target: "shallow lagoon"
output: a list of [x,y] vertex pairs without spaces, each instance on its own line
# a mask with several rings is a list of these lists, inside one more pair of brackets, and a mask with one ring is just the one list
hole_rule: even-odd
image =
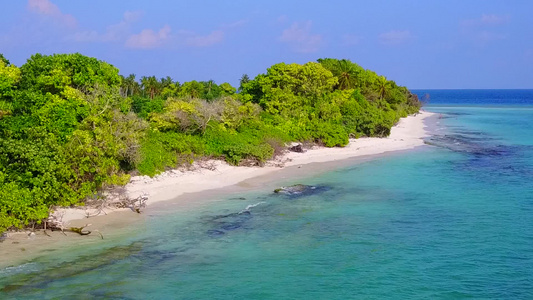
[[257,299],[324,299],[367,298],[391,299],[406,298],[498,298],[527,299],[533,297],[533,177],[533,110],[522,107],[493,107],[435,106],[427,108],[443,115],[434,126],[437,136],[430,142],[435,145],[358,164],[348,165],[333,171],[303,178],[287,180],[286,184],[297,183],[319,186],[317,192],[295,197],[273,194],[271,188],[213,198],[203,204],[170,212],[163,209],[151,212],[141,230],[114,242],[75,248],[60,258],[43,257],[29,264],[0,271],[0,296],[15,298],[57,298],[90,299],[94,298],[143,299],[149,298],[220,299],[248,298]]

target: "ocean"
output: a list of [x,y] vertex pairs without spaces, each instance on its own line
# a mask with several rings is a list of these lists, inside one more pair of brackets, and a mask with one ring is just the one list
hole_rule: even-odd
[[347,164],[339,168],[281,182],[285,185],[300,183],[309,186],[303,193],[276,194],[271,187],[244,193],[214,197],[201,205],[152,214],[140,228],[117,240],[70,248],[61,255],[43,256],[29,263],[0,270],[0,299],[467,299],[533,299],[533,90],[416,90],[421,99],[429,100],[423,109],[438,113],[429,125],[433,135],[426,140],[427,146],[410,151],[396,153],[361,163]]

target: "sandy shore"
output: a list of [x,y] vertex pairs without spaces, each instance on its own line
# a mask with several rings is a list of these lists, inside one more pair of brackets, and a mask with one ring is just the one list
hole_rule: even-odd
[[[144,194],[148,196],[147,204],[152,205],[159,202],[171,200],[186,194],[221,188],[237,184],[248,179],[278,171],[283,168],[314,163],[337,161],[355,157],[372,155],[395,151],[411,149],[423,145],[423,138],[428,135],[423,121],[434,113],[423,111],[416,115],[401,119],[399,123],[392,128],[390,136],[386,138],[368,138],[352,139],[346,147],[338,148],[315,147],[303,153],[290,152],[263,167],[235,167],[221,161],[210,161],[202,165],[209,165],[209,169],[196,165],[190,170],[173,170],[165,172],[153,178],[146,176],[135,176],[125,187],[125,192],[132,199]],[[61,209],[57,213],[61,215],[64,222],[68,223],[74,220],[86,219],[87,214],[95,214],[95,210],[77,209]],[[114,210],[106,209],[107,214]]]
[[[191,170],[173,170],[165,172],[153,178],[146,176],[133,177],[125,187],[125,191],[128,196],[134,198],[143,194],[148,196],[147,205],[171,203],[186,204],[194,199],[202,199],[202,197],[184,197],[184,195],[211,191],[231,187],[249,187],[251,182],[260,181],[269,176],[276,176],[280,170],[287,170],[295,167],[300,172],[308,172],[308,166],[318,163],[329,163],[354,158],[371,156],[395,151],[408,150],[424,145],[423,138],[430,135],[423,121],[435,114],[423,111],[416,115],[401,119],[399,123],[392,128],[391,135],[386,138],[366,138],[354,139],[344,148],[333,148],[315,147],[303,153],[290,152],[263,167],[235,167],[220,161],[211,161],[202,165],[210,168],[204,168],[197,165]],[[24,261],[36,256],[44,249],[62,249],[65,243],[93,243],[100,240],[97,234],[89,239],[70,233],[68,242],[64,235],[56,232],[51,233],[53,238],[38,232],[36,236],[26,233],[11,234],[0,246],[0,257],[9,257],[9,262],[0,258],[0,267],[12,264],[16,261]],[[58,210],[54,213],[61,217],[65,226],[82,226],[88,223],[93,225],[87,229],[98,230],[108,237],[119,234],[120,230],[113,233],[113,229],[127,227],[132,223],[142,221],[142,216],[132,212],[128,209],[104,209],[102,213],[96,217],[87,218],[87,214],[94,215],[96,210],[80,208],[68,208]]]

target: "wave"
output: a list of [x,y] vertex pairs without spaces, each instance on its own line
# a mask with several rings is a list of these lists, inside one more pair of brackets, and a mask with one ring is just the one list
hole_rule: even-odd
[[246,208],[240,211],[239,214],[241,214],[247,212],[248,212],[253,208],[262,204],[264,204],[267,202],[262,201],[260,202],[246,206]]
[[28,273],[35,272],[39,270],[38,264],[34,262],[30,262],[32,263],[26,263],[21,265],[15,266],[11,266],[0,269],[0,277],[9,276],[22,273]]

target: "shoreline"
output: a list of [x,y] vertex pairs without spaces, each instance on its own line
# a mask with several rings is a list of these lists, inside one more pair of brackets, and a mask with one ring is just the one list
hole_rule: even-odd
[[132,178],[131,182],[124,187],[131,198],[137,197],[145,193],[149,195],[148,205],[176,199],[185,194],[194,193],[236,185],[244,181],[276,172],[290,167],[301,166],[310,164],[340,161],[352,158],[377,155],[390,152],[412,149],[424,145],[423,138],[430,136],[425,123],[426,119],[437,114],[421,110],[419,114],[401,119],[397,125],[392,128],[390,136],[385,138],[367,138],[351,139],[349,144],[342,148],[314,147],[303,153],[289,152],[274,161],[270,161],[263,167],[235,167],[221,161],[210,161],[217,169],[213,170],[198,168],[192,171],[184,171],[173,170],[165,172],[153,178],[142,176]]
[[[147,209],[148,213],[155,211],[169,211],[203,203],[197,199],[208,199],[221,193],[227,195],[259,188],[267,182],[278,181],[287,181],[296,176],[309,175],[319,171],[330,170],[360,162],[373,160],[388,153],[409,150],[424,145],[423,138],[429,136],[427,120],[436,113],[422,111],[416,115],[403,118],[392,128],[390,136],[385,138],[369,138],[351,139],[347,147],[339,148],[314,147],[303,153],[289,152],[268,163],[263,167],[239,167],[231,166],[221,161],[210,161],[202,163],[203,168],[197,165],[193,170],[170,170],[152,178],[145,176],[136,176],[124,187],[126,194],[132,199],[144,194],[148,194]],[[59,232],[50,232],[51,238],[40,231],[35,235],[30,235],[26,232],[10,233],[3,243],[0,243],[0,257],[9,257],[9,261],[0,260],[0,269],[18,262],[22,262],[65,248],[65,244],[91,244],[101,241],[100,236],[81,236],[69,233],[68,237]],[[102,215],[87,218],[86,213],[91,211],[84,208],[61,208],[53,214],[61,215],[64,223],[68,226],[83,226],[89,223],[93,225],[87,229],[101,232],[107,239],[123,235],[125,231],[132,229],[127,226],[142,223],[146,215],[134,213],[129,209],[104,209]],[[279,176],[283,169],[285,176]],[[198,197],[199,193],[207,197]],[[346,160],[354,160],[348,164]]]
[[[426,111],[422,111],[415,116],[410,116],[401,119],[392,129],[388,138],[367,138],[351,139],[348,145],[342,148],[314,147],[303,153],[289,152],[275,159],[268,162],[262,167],[232,166],[220,160],[212,160],[205,162],[193,164],[192,168],[188,170],[173,169],[162,173],[152,178],[148,176],[134,176],[124,188],[125,194],[131,199],[144,195],[148,196],[147,206],[149,207],[159,203],[178,199],[183,195],[228,187],[256,177],[264,176],[291,167],[319,163],[331,162],[366,156],[371,156],[396,151],[407,150],[424,145],[423,138],[429,135],[424,120],[437,114]],[[87,218],[86,214],[96,214],[96,209],[77,208],[63,208],[56,210],[55,214],[60,215],[64,223],[71,223],[75,226],[81,226],[86,223],[78,221],[95,218]],[[123,209],[110,208],[102,210],[105,215],[119,211],[131,211],[127,208]]]

